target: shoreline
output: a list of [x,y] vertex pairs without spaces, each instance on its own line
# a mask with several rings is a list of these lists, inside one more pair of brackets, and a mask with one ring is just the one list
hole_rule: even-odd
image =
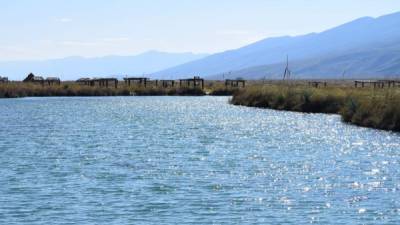
[[365,127],[396,132],[400,132],[400,92],[396,89],[377,90],[348,88],[340,88],[338,87],[321,89],[308,87],[291,86],[275,85],[277,86],[260,87],[262,86],[245,89],[235,93],[230,101],[230,104],[250,107],[267,108],[277,110],[310,113],[314,113],[333,114],[340,115],[343,122],[361,127]]
[[0,84],[0,98],[9,98],[32,97],[50,97],[54,96],[63,97],[70,97],[79,96],[83,97],[96,96],[203,96],[207,95],[216,96],[230,96],[238,90],[235,88],[227,88],[220,84],[205,88],[205,89],[189,87],[143,87],[139,86],[133,87],[122,86],[117,88],[93,87],[86,86],[70,83],[65,83],[60,85],[44,86],[35,84],[13,83],[6,84]]
[[250,107],[267,108],[278,110],[290,111],[308,113],[313,113],[336,114],[341,116],[343,122],[359,126],[391,131],[400,132],[400,89],[396,88],[379,89],[367,88],[356,88],[348,86],[333,86],[321,88],[317,88],[298,84],[256,84],[243,88],[228,88],[218,83],[209,86],[203,89],[199,88],[179,87],[170,88],[154,87],[120,87],[116,88],[94,87],[85,86],[69,83],[65,83],[55,86],[42,86],[33,84],[15,83],[0,84],[0,98],[47,97],[84,97],[129,96],[232,96],[229,102],[230,104]]

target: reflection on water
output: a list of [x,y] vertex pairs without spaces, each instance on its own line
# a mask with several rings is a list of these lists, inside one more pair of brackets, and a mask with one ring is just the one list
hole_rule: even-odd
[[0,100],[0,224],[7,224],[154,224],[199,223],[203,224],[220,223],[242,224],[246,223],[301,224],[313,222],[322,224],[331,223],[339,224],[364,223],[400,224],[400,151],[400,136],[393,133],[346,125],[336,115],[305,114],[240,107],[227,104],[229,98],[221,97],[98,97],[92,98],[33,98]]

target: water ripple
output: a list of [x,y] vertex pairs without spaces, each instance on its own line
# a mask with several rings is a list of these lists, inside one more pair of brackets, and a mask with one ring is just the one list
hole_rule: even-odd
[[400,138],[398,134],[343,124],[337,115],[307,114],[241,107],[229,105],[227,97],[93,97],[89,98],[32,98],[0,100],[0,224],[220,224],[224,223],[237,224],[267,223],[272,224],[303,224],[307,223],[328,224],[400,224],[400,218],[400,152]]

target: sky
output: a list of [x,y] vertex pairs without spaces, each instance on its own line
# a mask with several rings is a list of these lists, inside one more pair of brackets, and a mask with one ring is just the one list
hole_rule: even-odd
[[0,0],[0,61],[29,60],[38,60],[60,58],[72,56],[95,57],[110,55],[134,55],[151,50],[174,52],[214,53],[237,48],[265,38],[288,35],[297,35],[322,31],[364,16],[376,17],[400,11],[400,0],[239,0],[115,0],[111,1],[107,0]]

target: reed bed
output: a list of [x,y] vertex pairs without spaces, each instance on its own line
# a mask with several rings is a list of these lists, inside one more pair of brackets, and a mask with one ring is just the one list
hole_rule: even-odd
[[206,94],[220,96],[230,96],[238,90],[238,88],[226,87],[222,82],[217,81],[213,82],[207,82],[203,91],[199,86],[195,88],[191,87],[164,87],[152,85],[145,87],[137,85],[128,86],[121,84],[115,89],[111,84],[109,88],[96,86],[93,87],[77,84],[73,82],[64,82],[60,85],[52,85],[52,86],[28,83],[17,82],[13,82],[2,84],[0,82],[0,98],[31,97],[60,96],[128,96],[132,95],[145,96],[160,96],[164,95],[181,96],[201,96]]
[[231,100],[231,104],[247,106],[311,113],[329,113],[340,114],[344,122],[352,123],[356,125],[400,132],[400,88],[381,89],[367,88],[337,87],[315,88],[305,86],[279,85],[270,85],[258,86],[256,85],[251,87],[235,92]]
[[138,86],[133,86],[129,87],[121,84],[118,88],[94,87],[80,85],[72,83],[59,85],[48,86],[44,86],[36,84],[31,84],[16,82],[14,83],[0,84],[0,98],[32,97],[62,96],[119,96],[142,95],[147,96],[151,95],[155,96],[166,95],[183,95],[198,96],[205,95],[204,91],[198,88],[176,87],[165,88],[159,87],[148,87],[146,88]]
[[355,88],[348,86],[335,86],[319,88],[314,88],[299,84],[294,85],[284,84],[253,84],[243,89],[225,87],[222,83],[210,83],[206,85],[205,90],[199,88],[177,87],[146,87],[135,86],[129,87],[121,84],[118,88],[93,87],[85,86],[74,83],[62,83],[61,85],[47,86],[17,82],[10,82],[12,83],[0,84],[0,98],[29,97],[62,96],[128,96],[132,95],[147,96],[175,95],[186,96],[201,96],[206,94],[215,95],[232,95],[231,103],[237,105],[249,106],[310,113],[329,113],[340,114],[344,122],[346,122],[362,126],[395,131],[400,131],[400,88],[375,89],[373,88]]

